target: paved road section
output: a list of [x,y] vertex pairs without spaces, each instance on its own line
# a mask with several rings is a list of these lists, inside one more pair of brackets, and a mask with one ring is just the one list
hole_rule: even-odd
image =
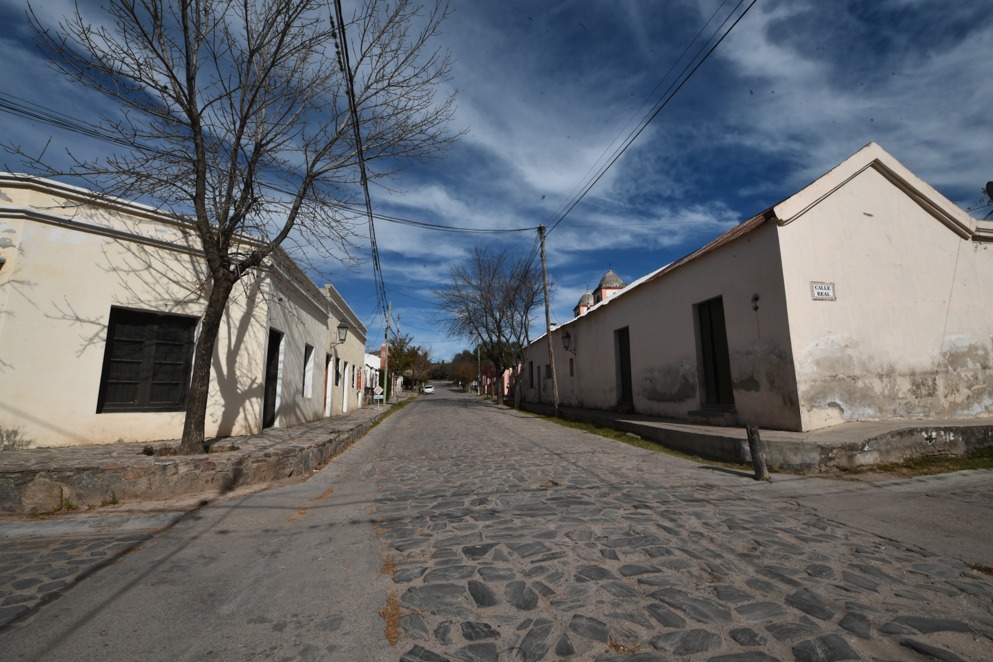
[[908,478],[876,480],[870,482],[779,476],[768,488],[767,492],[787,499],[831,521],[872,533],[887,539],[920,546],[974,565],[993,568],[993,471],[977,470]]
[[795,509],[768,488],[738,474],[714,470],[563,429],[516,413],[464,401],[424,403],[396,424],[395,439],[384,451],[377,478],[384,490],[377,507],[378,525],[394,570],[392,591],[401,606],[402,660],[749,660],[944,659],[993,660],[993,580],[963,564],[914,545],[899,544]]
[[[436,660],[759,661],[763,660],[993,660],[993,578],[966,564],[956,552],[902,535],[898,521],[889,535],[876,535],[871,519],[847,523],[843,512],[821,512],[828,502],[806,501],[802,480],[778,476],[772,485],[756,483],[749,476],[618,444],[441,389],[392,416],[306,483],[234,499],[189,513],[161,529],[91,527],[66,548],[40,547],[40,555],[85,555],[82,540],[93,540],[92,552],[113,562],[0,632],[2,659],[89,660],[299,659],[432,661]],[[989,476],[980,475],[965,491],[980,513],[992,502]],[[823,499],[840,498],[858,486],[831,487],[818,480],[809,494]],[[893,492],[882,485],[857,498]]]

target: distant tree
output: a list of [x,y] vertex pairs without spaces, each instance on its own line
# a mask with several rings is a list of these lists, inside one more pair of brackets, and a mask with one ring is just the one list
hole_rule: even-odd
[[[468,357],[459,355],[452,363],[453,369],[453,379],[463,386],[467,388],[469,384],[477,378],[477,364],[474,354]],[[469,354],[468,352],[463,354]]]
[[520,403],[520,380],[516,378],[519,374],[522,358],[522,350],[530,341],[530,321],[535,308],[543,302],[541,273],[535,262],[524,256],[512,256],[508,251],[476,246],[462,263],[454,265],[450,270],[450,284],[433,292],[440,302],[441,322],[451,337],[469,338],[477,342],[484,355],[492,363],[495,374],[500,374],[511,368],[515,374],[515,407]]
[[389,369],[392,374],[402,375],[410,379],[413,384],[420,384],[426,380],[432,369],[432,365],[429,351],[422,347],[413,344],[412,336],[408,335],[398,334],[390,339],[389,354]]
[[[201,251],[207,278],[193,290],[205,293],[206,303],[195,353],[180,452],[204,453],[204,427],[212,358],[222,317],[235,283],[254,271],[292,234],[296,241],[327,253],[347,243],[348,229],[342,224],[340,205],[361,179],[387,176],[414,159],[442,156],[453,137],[446,128],[454,110],[452,96],[436,102],[433,93],[450,68],[450,59],[430,46],[448,10],[442,2],[424,12],[416,0],[363,0],[344,25],[326,0],[103,0],[100,16],[84,16],[79,3],[53,31],[29,8],[29,17],[43,51],[67,78],[106,96],[123,110],[117,119],[105,119],[102,129],[122,148],[118,154],[94,161],[76,161],[68,173],[59,172],[15,146],[9,148],[47,175],[72,174],[107,194],[139,199],[189,219]],[[353,123],[357,117],[367,171],[361,176]],[[340,48],[347,28],[347,54]]]
[[445,380],[452,381],[452,363],[434,363],[430,375],[430,379],[435,380]]
[[429,351],[421,347],[417,347],[411,366],[411,376],[415,384],[423,384],[427,382],[431,375],[433,368]]
[[408,335],[397,334],[391,337],[388,348],[389,368],[390,373],[394,375],[409,376],[414,359],[415,353],[415,349],[412,342],[412,336]]

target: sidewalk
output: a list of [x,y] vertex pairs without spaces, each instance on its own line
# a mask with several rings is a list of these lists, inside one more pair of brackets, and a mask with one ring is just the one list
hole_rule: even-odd
[[367,406],[343,415],[288,428],[268,429],[256,436],[227,437],[212,442],[217,449],[238,448],[194,456],[148,456],[141,452],[147,447],[175,446],[178,441],[127,443],[5,451],[0,454],[0,515],[23,515],[42,514],[121,502],[162,500],[184,495],[214,495],[247,485],[260,484],[302,475],[316,470],[359,438],[379,419],[389,411],[388,407]]
[[[767,463],[786,471],[812,473],[839,468],[869,466],[889,462],[899,462],[912,457],[934,454],[962,454],[973,448],[993,445],[993,418],[930,421],[906,420],[871,422],[852,422],[808,432],[760,430],[760,436],[765,445]],[[560,416],[565,419],[594,424],[630,433],[673,449],[714,460],[750,464],[751,458],[744,427],[727,427],[695,424],[640,415],[560,406]],[[550,416],[553,408],[549,404],[523,403],[526,410]]]

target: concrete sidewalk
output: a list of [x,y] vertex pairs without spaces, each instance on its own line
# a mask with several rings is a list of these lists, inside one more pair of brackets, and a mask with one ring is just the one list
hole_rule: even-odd
[[256,436],[228,437],[212,441],[213,451],[209,454],[189,456],[150,456],[142,453],[146,447],[177,446],[177,440],[148,443],[121,443],[73,447],[41,448],[0,452],[0,515],[38,515],[117,503],[162,500],[188,495],[214,496],[241,487],[301,476],[316,470],[363,435],[392,405],[383,407],[369,406],[342,415],[288,428],[271,428]]
[[[759,430],[765,446],[768,465],[787,471],[813,473],[839,468],[870,466],[886,462],[898,462],[917,456],[937,454],[962,454],[973,448],[993,445],[993,419],[978,419],[933,421],[907,420],[872,422],[853,422],[809,432],[792,432],[772,430]],[[696,424],[647,416],[560,406],[560,416],[565,419],[594,424],[630,433],[674,449],[714,460],[741,463],[752,463],[744,427],[738,428]],[[535,413],[552,415],[552,406],[546,404],[524,403],[524,408]]]

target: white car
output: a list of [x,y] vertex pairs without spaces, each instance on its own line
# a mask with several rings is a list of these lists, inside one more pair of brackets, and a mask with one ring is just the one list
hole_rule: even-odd
[[432,394],[434,393],[434,389],[433,385],[427,385],[423,387],[423,393],[426,394]]

